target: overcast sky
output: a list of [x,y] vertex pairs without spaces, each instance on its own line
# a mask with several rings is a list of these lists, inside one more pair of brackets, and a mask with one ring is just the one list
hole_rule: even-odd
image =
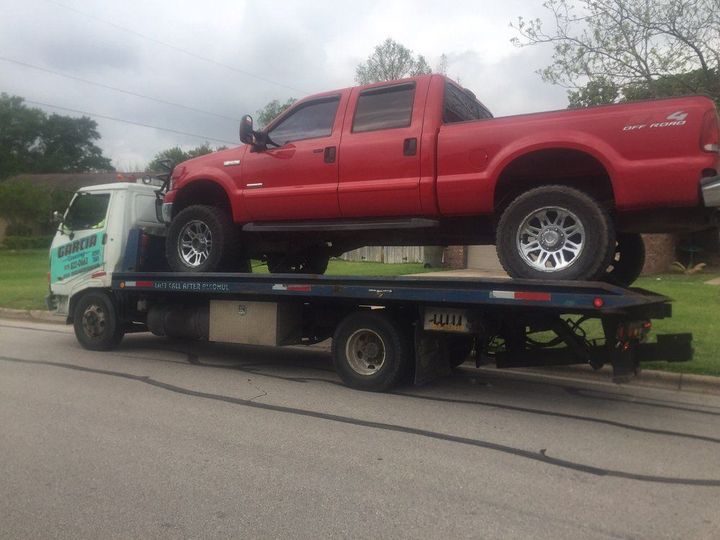
[[[336,1],[148,0],[125,0],[118,2],[82,0],[0,0],[0,91],[24,97],[29,100],[198,135],[194,137],[97,118],[103,151],[120,171],[142,168],[158,151],[177,145],[187,148],[204,143],[237,145],[238,119],[245,113],[255,114],[266,102],[354,85],[355,66],[366,58],[377,44],[390,37],[426,57],[433,67],[443,52],[448,56],[448,74],[475,92],[496,116],[566,107],[566,91],[543,82],[534,71],[549,64],[551,50],[514,47],[509,40],[515,34],[508,24],[518,16],[543,16],[540,0],[379,1]],[[117,92],[12,63],[8,59],[216,114],[197,112]],[[78,115],[67,111],[40,107],[56,113]]]

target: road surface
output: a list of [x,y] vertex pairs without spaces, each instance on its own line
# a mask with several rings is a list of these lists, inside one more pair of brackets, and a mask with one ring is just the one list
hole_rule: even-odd
[[128,336],[115,353],[95,353],[80,349],[68,327],[2,319],[0,329],[0,538],[120,538],[281,537],[304,538],[351,537],[382,538],[684,538],[720,538],[720,397],[592,384],[544,384],[484,375],[464,366],[453,376],[419,388],[405,387],[390,395],[356,392],[340,385],[327,352],[320,349],[272,349],[169,341],[143,334]]

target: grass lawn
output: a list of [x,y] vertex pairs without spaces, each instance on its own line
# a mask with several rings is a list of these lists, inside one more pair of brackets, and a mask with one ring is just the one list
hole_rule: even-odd
[[47,249],[16,251],[0,250],[0,307],[20,309],[45,309],[44,298],[48,291],[47,274],[49,267],[49,257]]
[[[690,276],[668,274],[660,276],[642,277],[635,285],[674,298],[672,319],[654,321],[653,333],[667,333],[692,332],[694,336],[695,359],[688,363],[671,364],[667,363],[645,364],[645,368],[720,376],[720,286],[707,285],[703,283],[719,275],[715,274],[702,274]],[[19,309],[44,309],[44,297],[47,293],[48,251],[44,250],[9,251],[0,249],[0,306]],[[421,264],[389,264],[332,260],[327,271],[327,275],[348,275],[387,276],[426,272]],[[254,260],[253,272],[266,273],[267,267]]]

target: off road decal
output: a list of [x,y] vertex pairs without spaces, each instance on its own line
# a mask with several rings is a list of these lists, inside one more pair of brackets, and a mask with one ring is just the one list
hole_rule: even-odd
[[65,280],[73,276],[85,273],[100,267],[103,263],[104,247],[103,238],[106,232],[102,231],[81,237],[77,237],[70,242],[53,249],[51,253],[51,283]]

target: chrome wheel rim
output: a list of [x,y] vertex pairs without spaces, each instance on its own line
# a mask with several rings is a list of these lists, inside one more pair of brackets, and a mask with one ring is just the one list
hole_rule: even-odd
[[386,351],[384,342],[379,334],[369,329],[359,329],[352,334],[348,340],[346,346],[346,356],[351,369],[357,373],[364,376],[374,375],[382,369],[386,359]]
[[526,263],[533,269],[545,272],[556,272],[572,266],[579,258],[585,248],[586,240],[586,234],[583,224],[573,212],[560,207],[543,207],[527,215],[518,230],[516,242],[518,252]]
[[203,264],[208,258],[212,248],[212,232],[207,224],[198,220],[194,220],[187,223],[182,229],[179,237],[178,252],[183,262],[190,267],[197,267]]
[[101,306],[93,304],[88,306],[83,313],[82,318],[82,327],[86,335],[92,338],[98,338],[102,336],[105,330],[106,324],[106,315],[104,310]]

